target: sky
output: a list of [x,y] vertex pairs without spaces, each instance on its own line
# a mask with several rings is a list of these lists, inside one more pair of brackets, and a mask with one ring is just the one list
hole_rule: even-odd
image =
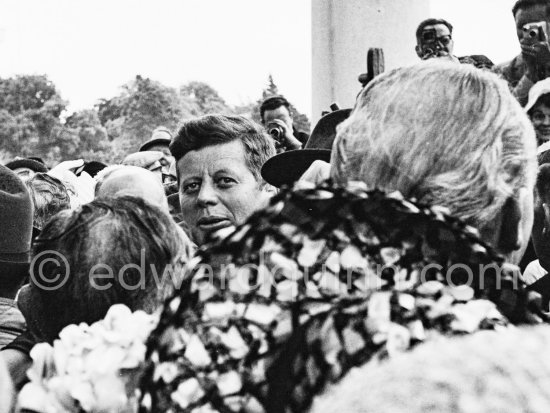
[[[304,113],[311,113],[311,2],[316,0],[0,0],[0,78],[19,74],[47,74],[73,110],[89,108],[101,98],[111,98],[119,92],[119,87],[139,74],[173,87],[195,80],[210,83],[229,103],[240,104],[257,100],[267,83],[268,74],[272,74],[280,91]],[[514,0],[432,0],[432,17],[444,17],[454,24],[455,51],[457,55],[470,54],[486,54],[496,63],[512,58],[519,51],[511,11]]]

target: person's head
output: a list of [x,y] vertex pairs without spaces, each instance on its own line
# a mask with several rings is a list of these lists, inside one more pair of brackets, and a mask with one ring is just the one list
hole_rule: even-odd
[[532,240],[535,251],[541,265],[545,268],[550,268],[550,253],[549,249],[550,231],[550,164],[546,163],[542,163],[539,168],[537,179],[534,212],[534,222],[532,232]]
[[540,97],[535,104],[529,111],[528,114],[530,118],[536,133],[537,141],[539,145],[545,142],[550,141],[550,94],[545,94]]
[[453,54],[454,43],[452,37],[453,27],[447,20],[431,18],[421,22],[417,28],[416,33],[416,39],[417,43],[415,50],[419,58],[423,59]]
[[276,119],[278,119],[282,121],[291,129],[293,125],[293,120],[290,111],[290,105],[288,101],[282,96],[273,96],[265,99],[262,103],[260,107],[260,114],[261,120],[263,125],[267,126],[271,122]]
[[177,285],[183,263],[188,257],[188,240],[167,213],[141,199],[133,197],[119,197],[110,199],[95,200],[73,211],[63,211],[52,218],[35,241],[34,256],[30,271],[31,275],[30,287],[21,292],[19,302],[32,334],[40,340],[52,341],[64,326],[81,322],[92,323],[104,317],[110,306],[117,303],[125,304],[133,311],[140,309],[150,313],[156,310]]
[[196,243],[202,244],[208,234],[225,227],[240,224],[255,211],[265,206],[275,190],[263,180],[260,173],[263,163],[276,153],[273,142],[259,125],[241,116],[208,115],[185,122],[169,147],[176,160],[181,209],[184,220],[191,230]]
[[518,40],[521,40],[523,36],[523,28],[526,24],[544,21],[550,22],[550,1],[546,0],[518,0],[513,7],[512,11],[515,21]]
[[528,118],[510,92],[507,85],[494,74],[465,65],[431,62],[394,70],[379,76],[362,91],[349,118],[339,126],[331,161],[331,175],[337,181],[361,180],[370,186],[390,191],[399,190],[405,197],[416,198],[419,202],[447,207],[454,216],[479,229],[484,240],[492,244],[501,252],[507,254],[517,251],[510,259],[514,261],[521,257],[528,240],[533,218],[533,191],[536,175],[536,143],[533,130]]
[[157,206],[168,212],[168,205],[166,196],[163,187],[153,173],[143,168],[135,166],[119,165],[106,168],[97,176],[97,183],[95,189],[95,198],[110,198],[122,196],[132,196],[141,198],[152,204]]
[[[311,413],[335,413],[339,412],[354,413],[365,412],[388,413],[422,413],[426,412],[453,413],[495,412],[504,413],[543,413],[547,411],[550,400],[547,389],[550,382],[550,365],[546,352],[550,343],[550,329],[547,325],[534,328],[519,328],[500,332],[486,331],[468,336],[442,339],[419,345],[415,350],[394,357],[381,363],[368,363],[352,371],[339,382],[325,389],[324,395],[315,400]],[[369,383],[367,392],[364,383]]]
[[536,133],[538,146],[550,141],[550,79],[544,79],[534,84],[529,91],[528,101],[524,109],[530,118]]
[[156,151],[161,152],[165,155],[161,162],[168,169],[174,160],[170,152],[169,147],[170,143],[172,139],[172,134],[169,129],[163,126],[158,126],[153,132],[151,138],[147,141],[139,148],[139,152],[150,151]]
[[30,193],[34,208],[34,212],[33,225],[36,229],[41,230],[50,218],[57,213],[63,210],[71,208],[70,198],[66,187],[60,180],[44,173],[36,173],[33,177],[26,181],[26,185]]
[[0,164],[0,287],[0,296],[12,298],[26,276],[30,259],[31,242],[33,219],[33,205],[29,192],[22,181],[14,172]]

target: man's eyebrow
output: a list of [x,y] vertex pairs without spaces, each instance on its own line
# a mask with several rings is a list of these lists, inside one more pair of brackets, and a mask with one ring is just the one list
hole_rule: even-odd
[[223,173],[227,173],[231,174],[235,173],[233,169],[226,167],[222,167],[218,169],[213,173],[216,174]]

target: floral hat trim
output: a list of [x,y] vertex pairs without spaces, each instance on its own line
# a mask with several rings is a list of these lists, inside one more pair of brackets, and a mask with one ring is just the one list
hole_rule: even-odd
[[367,190],[363,183],[351,183],[343,188],[327,183],[320,187],[281,192],[267,209],[257,212],[245,223],[202,248],[189,265],[185,283],[177,294],[167,302],[159,324],[149,339],[147,357],[150,363],[142,382],[142,411],[191,412],[303,412],[328,382],[338,380],[352,367],[405,350],[436,335],[468,334],[483,329],[505,329],[511,323],[539,323],[545,315],[533,308],[532,297],[524,289],[515,267],[505,264],[503,259],[481,240],[475,229],[452,217],[443,208],[422,206],[399,195]]

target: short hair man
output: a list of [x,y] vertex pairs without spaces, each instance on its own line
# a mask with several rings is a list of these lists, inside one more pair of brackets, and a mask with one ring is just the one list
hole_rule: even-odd
[[309,137],[307,133],[299,131],[294,127],[293,120],[290,110],[290,103],[282,96],[271,96],[263,101],[260,107],[260,115],[262,123],[269,133],[274,139],[276,143],[277,152],[296,149],[301,149]]
[[185,222],[189,227],[194,241],[199,245],[203,244],[210,234],[228,226],[240,224],[255,211],[266,206],[275,189],[269,185],[262,179],[260,171],[264,162],[276,153],[273,142],[257,124],[241,116],[208,115],[185,122],[170,145],[170,150],[176,160],[181,210]]
[[416,36],[417,44],[415,48],[418,57],[424,60],[440,57],[446,57],[454,61],[458,61],[453,54],[454,43],[452,37],[453,27],[447,20],[431,18],[425,20],[420,23],[416,31]]
[[[550,45],[548,41],[548,29],[550,22],[550,0],[518,0],[512,10],[515,20],[517,36],[522,50],[520,54],[510,61],[496,66],[494,71],[504,77],[512,88],[514,95],[523,106],[527,103],[529,90],[536,82],[547,77],[548,67],[550,63]],[[531,31],[524,31],[524,26],[535,23],[541,23],[541,29],[535,28],[539,35],[534,38],[528,35]]]
[[143,199],[153,205],[156,205],[168,213],[168,202],[163,187],[153,173],[141,167],[124,165],[115,165],[105,169],[99,174],[95,190],[95,198],[111,198],[123,196],[131,196]]

